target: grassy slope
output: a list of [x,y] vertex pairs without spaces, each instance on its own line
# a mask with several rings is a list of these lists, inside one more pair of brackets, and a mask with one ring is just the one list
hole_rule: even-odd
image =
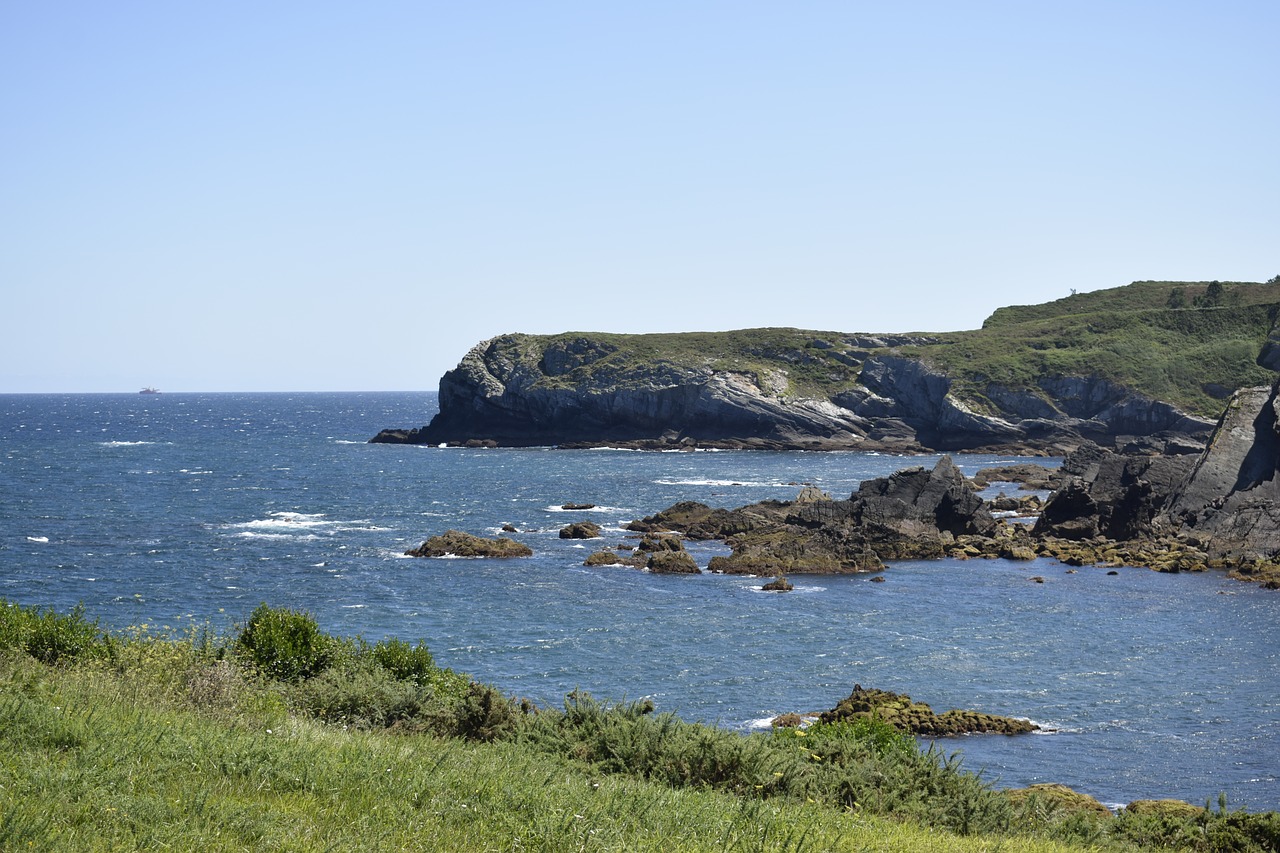
[[[1224,283],[1224,294],[1218,308],[1191,308],[1208,283],[1138,282],[1128,286],[1075,295],[1042,305],[1002,307],[979,330],[930,334],[936,343],[899,349],[900,354],[921,358],[953,375],[957,394],[982,407],[987,382],[1034,390],[1037,377],[1048,375],[1098,375],[1198,414],[1216,416],[1223,403],[1205,388],[1216,385],[1229,389],[1270,382],[1271,376],[1253,361],[1270,328],[1270,306],[1280,304],[1280,284]],[[856,335],[838,332],[767,328],[735,331],[632,335],[572,332],[551,336],[512,335],[505,341],[513,357],[536,364],[544,348],[585,337],[617,348],[612,354],[561,376],[542,379],[544,385],[570,387],[593,381],[619,381],[680,371],[708,369],[741,372],[753,376],[761,386],[782,377],[789,395],[826,397],[855,386],[862,362],[871,351],[859,346]],[[1189,308],[1171,309],[1166,305],[1173,290],[1182,292]]]
[[175,690],[188,655],[179,647],[145,643],[124,651],[140,660],[115,670],[89,665],[47,667],[21,654],[0,650],[0,849],[83,851],[148,849],[223,850],[706,850],[1063,851],[1083,848],[1033,839],[964,838],[820,805],[756,800],[703,790],[681,790],[617,775],[594,773],[584,766],[507,743],[474,743],[422,735],[345,731],[288,715],[275,695],[247,690],[219,707],[190,708]]
[[232,639],[196,630],[184,638],[153,634],[144,626],[119,634],[104,634],[78,610],[66,615],[0,602],[0,849],[36,850],[806,850],[1051,851],[1174,847],[1207,853],[1275,850],[1280,844],[1280,814],[1199,810],[1180,804],[1179,813],[1103,815],[1066,806],[1057,798],[1005,796],[882,721],[866,720],[747,736],[651,713],[652,705],[607,706],[579,693],[566,698],[564,709],[528,713],[493,690],[435,666],[425,645],[330,637],[306,614],[260,606]]

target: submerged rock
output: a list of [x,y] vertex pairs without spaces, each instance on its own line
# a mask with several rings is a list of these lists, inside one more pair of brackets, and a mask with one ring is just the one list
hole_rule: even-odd
[[430,538],[417,548],[405,552],[406,556],[421,557],[442,557],[446,556],[469,557],[495,557],[500,558],[532,556],[533,552],[528,546],[506,537],[488,539],[456,530],[449,530],[444,533]]

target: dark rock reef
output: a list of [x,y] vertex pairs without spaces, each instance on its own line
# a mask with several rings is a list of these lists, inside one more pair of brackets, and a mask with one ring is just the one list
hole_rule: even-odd
[[530,556],[534,553],[528,546],[506,537],[490,539],[455,530],[449,530],[444,533],[430,538],[417,548],[405,552],[406,556],[421,557],[494,557],[501,558]]
[[804,489],[794,502],[766,501],[732,510],[714,509],[700,503],[684,502],[628,525],[629,529],[650,533],[673,530],[691,539],[723,539],[732,549],[732,554],[712,557],[707,569],[714,572],[767,576],[814,573],[833,574],[880,571],[887,560],[939,558],[945,556],[1010,556],[1020,548],[1033,557],[1026,529],[996,520],[949,457],[944,457],[931,469],[917,467],[863,482],[848,500],[835,500],[813,488]]

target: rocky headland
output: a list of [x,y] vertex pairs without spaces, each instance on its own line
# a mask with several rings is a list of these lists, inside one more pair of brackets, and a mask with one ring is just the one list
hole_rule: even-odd
[[426,427],[383,430],[374,442],[506,446],[625,446],[642,448],[855,449],[903,452],[976,450],[1061,455],[1090,443],[1113,449],[1189,453],[1201,451],[1224,401],[1237,389],[1268,381],[1252,357],[1268,338],[1280,299],[1280,284],[1141,282],[1037,305],[999,309],[977,331],[902,335],[760,329],[735,332],[637,335],[574,332],[550,336],[508,334],[479,343],[440,381],[439,412]]

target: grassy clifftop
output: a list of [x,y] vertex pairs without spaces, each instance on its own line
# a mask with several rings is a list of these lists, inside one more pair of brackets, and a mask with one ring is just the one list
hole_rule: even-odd
[[1280,305],[1280,283],[1206,282],[1146,282],[1065,297],[1045,304],[1000,308],[978,330],[905,335],[888,335],[776,328],[731,331],[632,335],[574,332],[551,336],[509,335],[494,342],[513,363],[536,364],[546,375],[537,381],[547,387],[572,387],[671,378],[709,370],[735,372],[752,377],[757,385],[781,396],[829,397],[855,387],[866,359],[891,352],[920,359],[952,376],[954,393],[983,410],[990,384],[1036,392],[1040,378],[1062,376],[1096,376],[1203,416],[1216,416],[1230,390],[1270,382],[1272,375],[1253,363]]
[[1138,282],[1128,286],[1070,296],[1050,303],[997,309],[979,330],[938,335],[939,343],[909,351],[953,376],[958,394],[980,401],[989,382],[1017,388],[1034,388],[1039,377],[1096,375],[1200,415],[1217,415],[1227,394],[1236,388],[1270,383],[1273,374],[1255,365],[1255,358],[1267,336],[1280,301],[1280,284],[1216,283]]

